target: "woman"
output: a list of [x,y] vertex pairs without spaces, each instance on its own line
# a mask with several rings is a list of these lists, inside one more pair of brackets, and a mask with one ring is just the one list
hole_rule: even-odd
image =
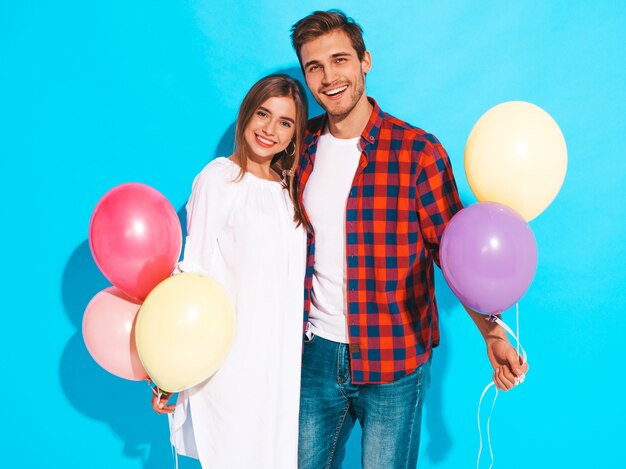
[[[218,280],[231,296],[236,311],[237,325],[232,348],[218,371],[205,382],[179,394],[171,427],[172,441],[179,453],[199,459],[205,468],[297,468],[297,447],[304,274],[306,258],[306,235],[296,201],[295,184],[290,174],[303,139],[307,116],[306,96],[297,83],[287,75],[269,75],[253,86],[242,102],[237,119],[234,154],[227,158],[220,157],[208,164],[195,179],[191,196],[187,205],[188,231],[184,257],[179,270],[204,273]],[[153,406],[160,414],[174,411],[174,405],[166,406],[168,395],[154,397]]]

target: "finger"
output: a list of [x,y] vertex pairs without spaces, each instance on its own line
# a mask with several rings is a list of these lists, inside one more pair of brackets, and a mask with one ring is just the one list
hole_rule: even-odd
[[528,372],[529,368],[529,366],[528,362],[524,362],[520,367],[522,371],[523,376],[524,375]]
[[528,363],[523,363],[523,359],[514,349],[510,349],[506,354],[506,358],[511,371],[516,375],[514,376],[521,377],[528,369]]
[[506,391],[506,387],[504,383],[502,383],[502,382],[497,374],[494,377],[494,383],[499,390]]
[[501,390],[506,390],[505,387],[504,383],[501,381],[499,373],[499,368],[494,369],[493,377],[493,381],[497,388]]
[[162,404],[162,406],[154,408],[155,411],[159,414],[166,414],[173,413],[175,410],[176,406],[175,404],[167,405]]
[[153,408],[156,412],[160,414],[173,413],[176,407],[176,404],[167,405],[165,404],[167,403],[161,402],[157,404],[153,402]]
[[160,412],[164,406],[164,405],[160,400],[155,397],[155,398],[152,399],[152,406],[155,411]]
[[518,376],[515,375],[511,370],[508,365],[503,365],[500,369],[501,376],[503,380],[504,381],[511,386],[513,386],[517,384],[518,380]]
[[168,401],[171,396],[167,396],[161,395],[160,398],[157,394],[152,397],[152,406],[155,408],[164,408],[166,405]]
[[496,383],[501,390],[506,391],[510,390],[514,385],[514,383],[505,378],[502,367],[500,367],[496,372]]

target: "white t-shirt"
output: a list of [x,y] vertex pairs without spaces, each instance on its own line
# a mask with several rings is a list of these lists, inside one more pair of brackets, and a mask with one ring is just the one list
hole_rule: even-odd
[[326,128],[318,140],[314,167],[303,194],[303,203],[315,233],[315,255],[311,311],[309,315],[310,331],[326,339],[343,343],[348,343],[346,292],[345,287],[346,258],[345,251],[346,239],[345,226],[346,206],[349,193],[359,161],[361,152],[359,145],[360,137],[349,139],[337,139]]

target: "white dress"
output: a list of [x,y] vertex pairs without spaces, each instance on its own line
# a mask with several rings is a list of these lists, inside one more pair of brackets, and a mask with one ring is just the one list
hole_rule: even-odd
[[247,172],[240,182],[233,182],[240,168],[228,158],[217,158],[206,166],[194,181],[192,194],[187,205],[188,221],[188,235],[181,270],[204,273],[219,281],[229,293],[235,307],[237,323],[232,349],[218,371],[205,382],[179,394],[171,429],[171,439],[178,453],[199,459],[204,468],[238,468],[296,469],[297,465],[298,424],[303,304],[303,283],[306,259],[306,233],[302,227],[296,228],[293,219],[293,208],[287,192],[279,183],[261,179]]

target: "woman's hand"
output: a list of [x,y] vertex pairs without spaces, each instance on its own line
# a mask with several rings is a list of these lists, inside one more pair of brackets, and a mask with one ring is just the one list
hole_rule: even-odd
[[159,414],[170,414],[174,412],[176,404],[167,405],[168,401],[173,394],[162,391],[159,392],[158,387],[154,386],[152,389],[153,396],[152,397],[152,406],[155,411]]

